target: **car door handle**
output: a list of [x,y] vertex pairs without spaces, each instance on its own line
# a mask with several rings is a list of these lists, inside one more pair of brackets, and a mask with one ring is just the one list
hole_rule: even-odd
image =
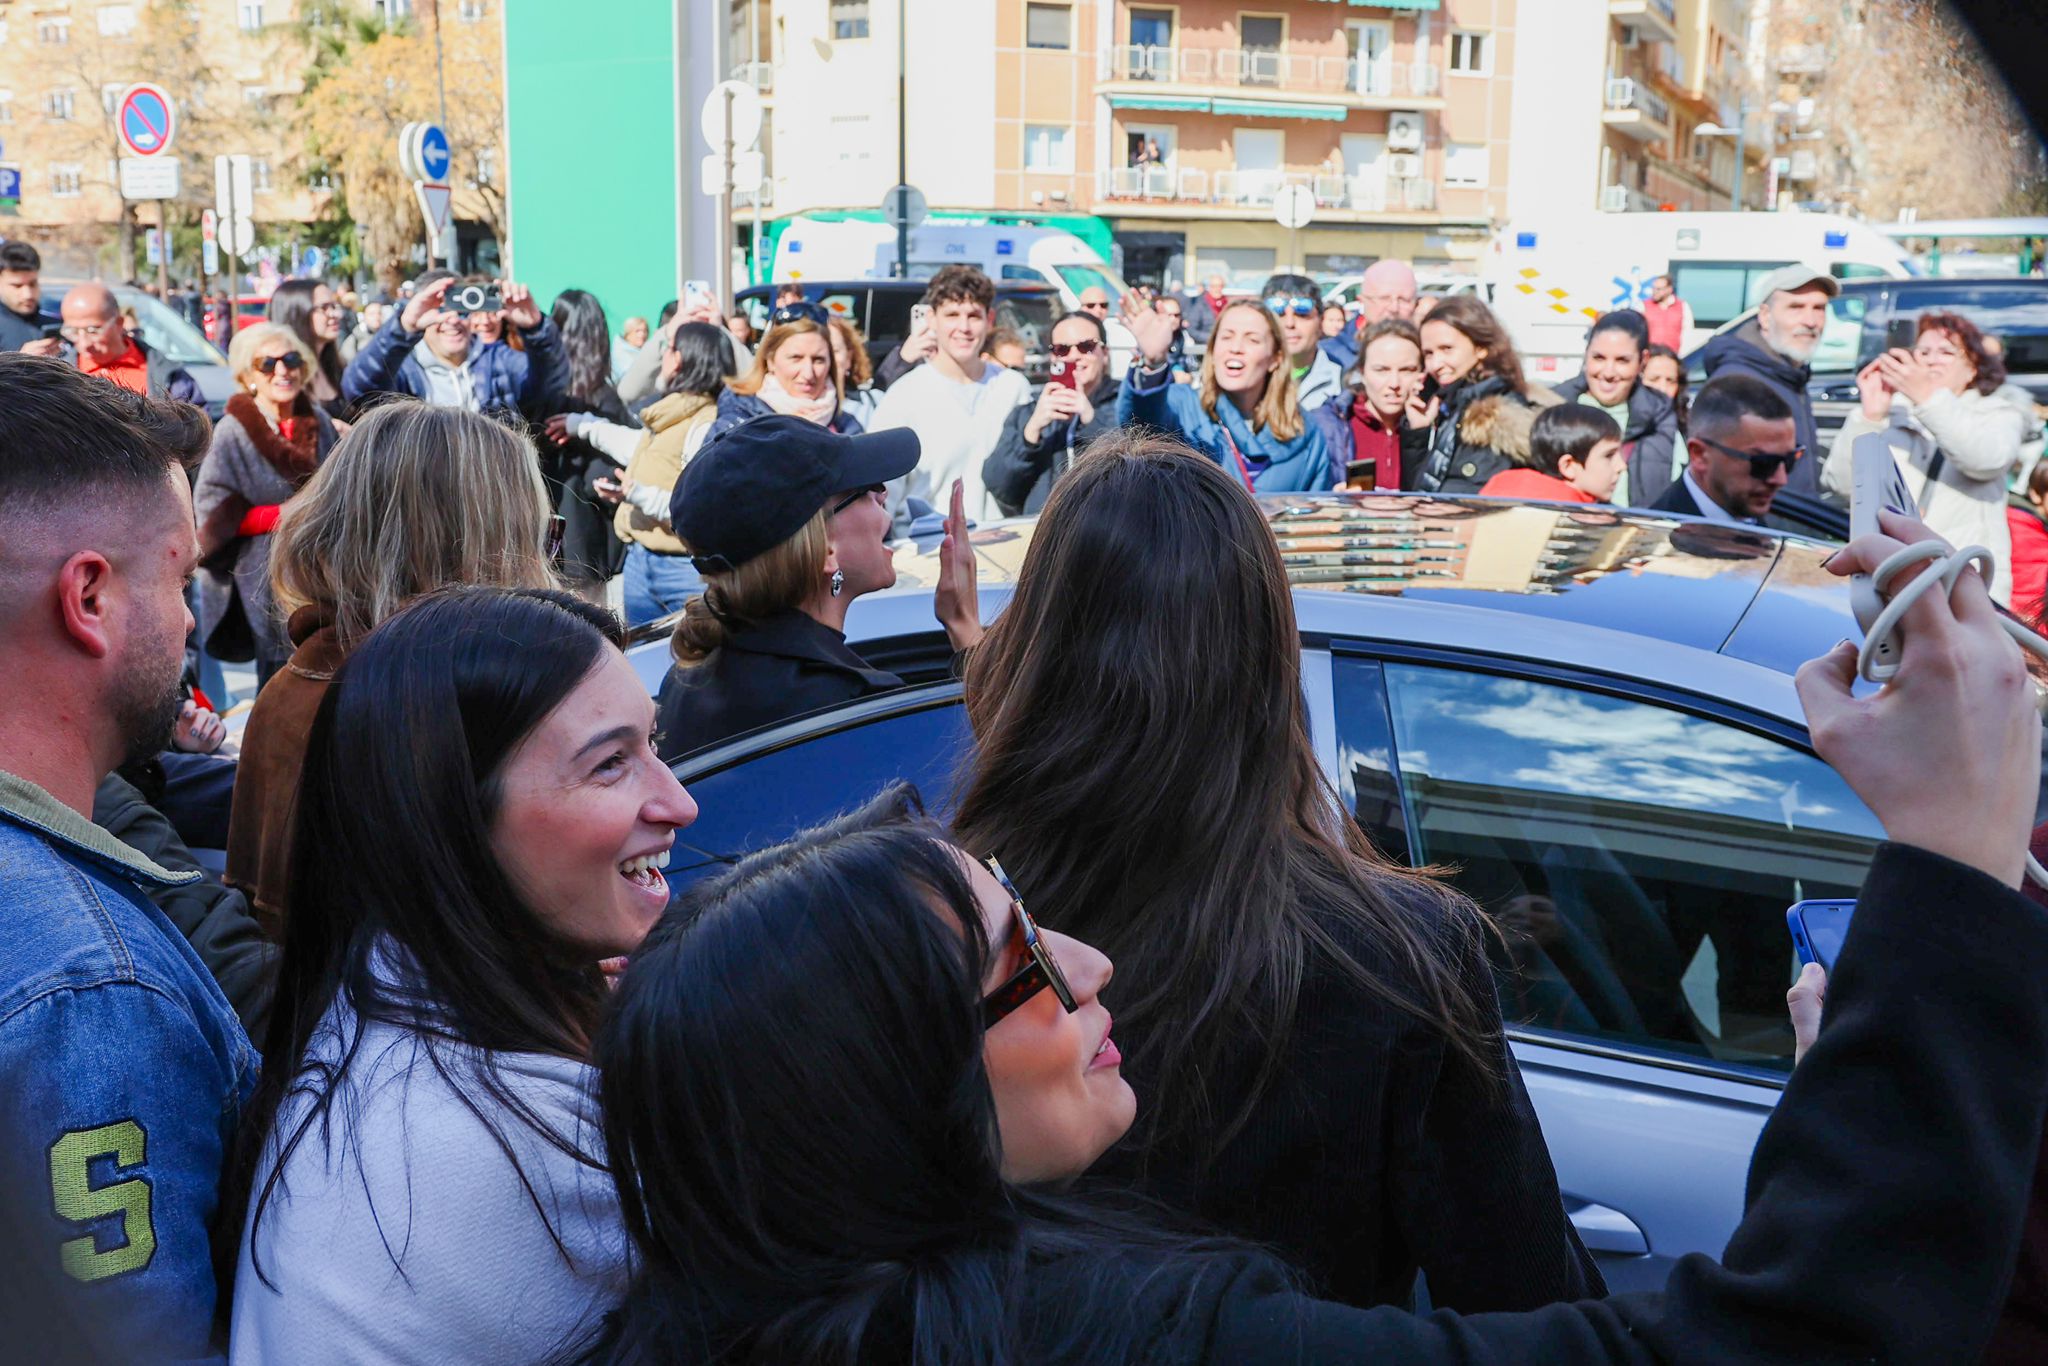
[[1647,1240],[1637,1222],[1615,1209],[1567,1195],[1564,1199],[1568,1218],[1586,1248],[1591,1252],[1627,1255],[1646,1255],[1650,1252]]

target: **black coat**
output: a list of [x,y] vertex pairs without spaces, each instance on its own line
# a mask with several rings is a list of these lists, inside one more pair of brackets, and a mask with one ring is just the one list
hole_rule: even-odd
[[[564,518],[562,568],[566,577],[579,582],[603,583],[619,572],[624,560],[626,547],[612,527],[619,504],[605,500],[594,485],[599,478],[618,479],[623,469],[608,456],[583,438],[573,438],[557,449],[543,442],[542,472],[555,496],[556,512]],[[594,394],[580,399],[565,394],[545,405],[548,413],[591,413],[619,425],[634,425],[633,419],[612,385],[604,382]]]
[[[1874,858],[1828,998],[1824,1029],[1759,1138],[1749,1177],[1746,1215],[1719,1262],[1695,1253],[1680,1260],[1663,1289],[1509,1315],[1419,1317],[1395,1308],[1364,1310],[1304,1297],[1258,1264],[1225,1265],[1190,1291],[1185,1276],[1131,1277],[1124,1315],[1168,1349],[1155,1359],[1181,1366],[1305,1366],[1354,1361],[1424,1366],[1483,1363],[1774,1365],[1823,1361],[1959,1363],[1977,1360],[2002,1309],[2029,1200],[2048,1093],[2048,920],[2018,892],[1964,866],[1912,847],[1885,844]],[[1099,1257],[1075,1257],[1042,1267],[1030,1288],[1034,1306],[1070,1302],[1113,1273]]]
[[1650,510],[1675,513],[1691,516],[1705,516],[1704,512],[1681,477],[1670,484],[1663,494],[1650,504]]
[[1454,494],[1477,494],[1493,476],[1511,467],[1528,463],[1529,435],[1538,403],[1555,403],[1555,396],[1532,390],[1532,398],[1523,398],[1503,377],[1489,376],[1454,383],[1443,391],[1438,416],[1429,433],[1428,457],[1414,485],[1421,491]]
[[33,315],[20,314],[0,305],[0,352],[16,351],[28,343],[42,339],[44,327],[56,325],[60,322],[58,317],[40,309]]
[[1785,490],[1818,497],[1822,459],[1814,458],[1822,452],[1816,418],[1807,387],[1811,377],[1811,366],[1789,360],[1765,345],[1758,323],[1753,319],[1733,331],[1714,337],[1696,353],[1710,382],[1724,375],[1741,374],[1753,377],[1776,391],[1793,410],[1797,444],[1807,452],[1809,457],[1793,463]]
[[904,686],[898,675],[870,668],[847,646],[843,635],[797,610],[733,631],[725,643],[697,666],[671,666],[657,699],[662,758],[668,762],[743,733],[871,694]]
[[[1466,1312],[1521,1310],[1606,1294],[1602,1277],[1568,1222],[1541,1127],[1504,1039],[1492,1049],[1497,1085],[1447,1048],[1441,1034],[1370,996],[1319,950],[1310,951],[1285,1055],[1245,1128],[1213,1156],[1204,1140],[1167,1144],[1140,1177],[1136,1153],[1114,1148],[1091,1172],[1091,1179],[1132,1184],[1171,1208],[1274,1251],[1303,1272],[1313,1294],[1361,1307],[1411,1302],[1417,1269],[1425,1271],[1433,1304]],[[1405,970],[1340,916],[1325,914],[1321,926],[1352,958],[1386,980],[1402,980]],[[1214,1097],[1241,1097],[1254,1087],[1256,1061],[1248,1048],[1237,1064],[1208,1080]],[[1466,985],[1482,1002],[1494,1001],[1491,967],[1477,953],[1462,966]],[[1157,1092],[1128,1059],[1124,1074],[1146,1102]]]
[[1084,424],[1075,420],[1046,426],[1036,444],[1025,439],[1025,431],[1043,388],[1011,411],[996,445],[982,466],[983,484],[1006,516],[1039,512],[1056,480],[1094,439],[1116,430],[1116,406],[1120,384],[1106,373],[1087,397],[1095,412],[1092,420]]

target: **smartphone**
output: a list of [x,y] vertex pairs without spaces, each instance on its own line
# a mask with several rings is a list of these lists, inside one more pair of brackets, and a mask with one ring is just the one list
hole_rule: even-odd
[[1434,375],[1425,375],[1422,380],[1416,394],[1424,405],[1438,396],[1441,387]]
[[1376,467],[1376,459],[1352,460],[1346,464],[1346,487],[1356,489],[1370,489],[1375,487]]
[[700,297],[707,301],[714,301],[715,297],[710,283],[701,279],[689,279],[684,283],[684,302],[686,307],[693,298]]
[[[1893,455],[1887,432],[1873,432],[1857,438],[1852,445],[1850,539],[1879,532],[1878,511],[1885,509],[1914,518],[1921,516]],[[1859,625],[1867,635],[1886,605],[1869,574],[1856,574],[1851,579],[1851,607]],[[1872,663],[1872,673],[1883,678],[1896,669],[1901,657],[1897,629],[1878,643]]]
[[1078,378],[1074,366],[1071,362],[1061,359],[1050,361],[1048,373],[1049,384],[1072,389],[1078,389]]
[[1854,899],[1844,900],[1807,900],[1797,903],[1787,910],[1787,923],[1801,963],[1817,963],[1832,975],[1857,904]]
[[931,315],[931,308],[926,304],[920,302],[913,305],[910,312],[910,333],[914,335],[924,330],[929,326]]

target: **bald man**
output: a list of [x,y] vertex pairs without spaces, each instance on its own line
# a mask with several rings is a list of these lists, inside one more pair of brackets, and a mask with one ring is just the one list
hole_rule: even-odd
[[1376,323],[1389,319],[1412,320],[1417,305],[1418,289],[1415,273],[1406,261],[1387,258],[1374,262],[1363,275],[1360,291],[1361,315],[1359,329],[1361,333]]
[[116,296],[103,283],[89,282],[72,287],[64,296],[60,308],[63,338],[74,348],[77,369],[86,374],[99,376],[137,394],[203,405],[206,399],[190,373],[155,354],[128,329]]
[[95,787],[116,767],[163,749],[179,716],[185,638],[192,625],[183,592],[200,559],[186,469],[204,454],[211,432],[203,411],[133,394],[54,359],[0,353],[0,638],[7,642],[8,687],[0,690],[0,1002],[0,1180],[10,1190],[42,1192],[43,1214],[9,1250],[25,1261],[63,1269],[77,1305],[120,1346],[113,1359],[217,1359],[211,1333],[219,1296],[210,1250],[224,1163],[258,1072],[258,1057],[222,991],[149,894],[196,881],[198,873],[170,871],[92,823]]

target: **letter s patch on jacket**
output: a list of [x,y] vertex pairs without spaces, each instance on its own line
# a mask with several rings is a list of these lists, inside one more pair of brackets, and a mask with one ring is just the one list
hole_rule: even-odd
[[130,1118],[112,1124],[64,1133],[49,1149],[49,1164],[54,1212],[62,1219],[81,1225],[118,1218],[119,1242],[112,1227],[89,1231],[60,1245],[64,1272],[82,1283],[102,1280],[147,1267],[157,1247],[152,1218],[152,1187],[140,1174],[94,1186],[91,1169],[96,1160],[110,1158],[113,1176],[146,1163],[146,1133],[136,1121]]

